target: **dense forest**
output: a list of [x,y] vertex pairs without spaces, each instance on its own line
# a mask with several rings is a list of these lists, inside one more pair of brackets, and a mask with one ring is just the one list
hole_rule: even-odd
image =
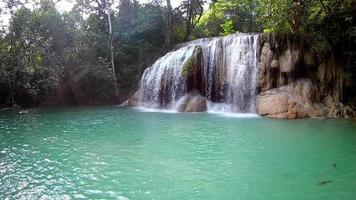
[[3,20],[0,36],[0,107],[19,106],[54,105],[89,105],[120,104],[134,92],[144,70],[159,57],[174,48],[176,44],[199,38],[221,36],[239,32],[284,32],[296,34],[304,38],[312,51],[322,56],[332,55],[348,63],[351,56],[346,53],[352,52],[351,40],[355,40],[356,4],[355,0],[214,0],[210,1],[200,0],[183,0],[179,6],[173,8],[171,0],[153,0],[145,3],[135,0],[80,0],[72,1],[74,6],[70,12],[58,12],[56,0],[5,0],[0,12],[1,19],[10,16],[8,22]]

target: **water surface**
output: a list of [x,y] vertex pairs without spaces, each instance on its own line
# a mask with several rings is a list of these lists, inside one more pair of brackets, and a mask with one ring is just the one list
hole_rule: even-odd
[[[233,199],[269,199],[273,200],[284,199],[355,199],[356,193],[356,122],[351,120],[319,119],[309,119],[289,121],[259,118],[228,116],[204,113],[194,114],[143,112],[139,110],[116,107],[100,107],[96,108],[35,109],[23,114],[16,112],[0,113],[0,199],[132,199]],[[320,185],[319,181],[330,181],[332,182]]]

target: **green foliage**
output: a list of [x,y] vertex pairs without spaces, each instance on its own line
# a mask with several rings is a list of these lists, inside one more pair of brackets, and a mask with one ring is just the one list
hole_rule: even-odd
[[[81,94],[72,94],[75,95],[86,96],[94,101],[103,102],[102,98],[107,99],[113,98],[113,79],[110,64],[110,51],[108,39],[108,26],[104,0],[77,1],[71,12],[61,14],[55,9],[55,4],[52,0],[30,1],[35,7],[32,11],[17,1],[8,0],[8,12],[12,17],[7,31],[0,38],[0,90],[7,90],[6,98],[0,100],[0,105],[6,102],[10,105],[18,101],[17,97],[20,90],[30,92],[39,97],[41,102],[56,94],[56,90],[61,85],[70,83],[71,88],[80,88]],[[143,70],[151,64],[164,50],[163,46],[164,40],[164,9],[161,5],[153,3],[145,5],[140,5],[136,1],[122,0],[121,10],[125,12],[112,11],[114,58],[118,81],[122,98],[126,98],[130,91],[135,87]],[[182,41],[182,38],[173,37],[173,41]],[[174,26],[175,31],[182,27],[180,22],[180,26]]]
[[308,40],[308,44],[310,44],[311,49],[318,53],[327,53],[332,51],[341,52],[335,49],[342,48],[347,41],[350,34],[350,28],[355,25],[356,2],[352,0],[214,0],[207,11],[205,11],[197,27],[196,36],[201,37],[209,37],[230,34],[234,32],[289,32],[301,35]]
[[183,67],[183,76],[186,78],[188,78],[189,75],[193,69],[194,65],[193,67],[193,57],[190,57],[185,63]]
[[188,41],[197,24],[198,24],[202,16],[204,10],[203,6],[205,2],[205,0],[183,0],[180,7],[179,8],[182,13],[183,19],[184,17],[185,29],[185,34],[184,41]]
[[224,36],[234,33],[235,31],[234,32],[233,21],[231,20],[226,20],[228,21],[224,21],[226,22],[220,25],[222,27],[223,31],[224,32],[219,34],[223,36]]
[[[67,13],[59,13],[56,9],[54,0],[29,0],[30,4],[34,5],[34,9],[28,9],[18,0],[5,0],[5,7],[0,10],[0,15],[11,15],[11,19],[7,28],[0,31],[0,92],[2,96],[0,100],[0,105],[6,102],[10,105],[16,103],[20,91],[26,91],[38,97],[39,102],[44,101],[55,94],[59,86],[70,83],[81,95],[101,102],[112,97],[113,81],[111,67],[108,18],[104,0],[76,0],[73,10]],[[349,38],[351,27],[355,25],[356,4],[354,0],[212,0],[208,9],[203,12],[204,0],[184,0],[179,8],[172,9],[170,41],[172,45],[188,40],[204,37],[211,37],[231,34],[237,32],[291,32],[301,35],[308,40],[311,49],[318,53],[343,52]],[[124,99],[135,89],[142,73],[158,57],[167,51],[165,44],[167,15],[167,9],[161,1],[153,1],[143,5],[134,0],[120,0],[119,8],[113,8],[113,0],[107,0],[111,9],[113,36],[113,48],[116,78],[118,82],[120,96]]]
[[255,8],[258,2],[247,0],[217,0],[212,3],[207,11],[203,15],[201,20],[198,25],[199,29],[201,29],[204,33],[204,35],[209,36],[225,35],[237,32],[257,32],[261,31],[261,26],[257,23],[255,13]]
[[326,0],[322,1],[310,1],[305,7],[307,15],[307,19],[304,25],[305,34],[307,34],[310,39],[312,49],[316,52],[323,53],[332,52],[330,51],[339,52],[343,52],[347,43],[349,39],[350,31],[349,33],[350,28],[356,24],[356,2],[349,0]]
[[190,74],[197,71],[197,58],[202,55],[202,51],[203,51],[201,47],[197,46],[196,46],[193,53],[191,57],[189,57],[187,61],[184,63],[183,70],[183,76],[187,79]]
[[289,23],[289,19],[290,19],[288,15],[291,13],[292,9],[291,5],[293,0],[258,0],[260,1],[256,1],[258,5],[256,8],[255,12],[257,13],[256,20],[259,23],[263,25],[263,28],[264,32],[288,32],[292,29]]
[[1,82],[6,84],[9,88],[10,93],[7,100],[10,104],[14,103],[14,99],[17,91],[25,89],[30,91],[40,97],[49,95],[52,89],[58,82],[60,75],[64,50],[70,42],[70,38],[67,34],[68,30],[66,25],[61,16],[56,10],[53,3],[43,1],[36,10],[31,10],[21,6],[13,15],[10,22],[8,34],[1,39],[4,41],[1,47],[1,64],[0,68],[1,78]]
[[217,9],[215,4],[213,4],[202,16],[196,28],[202,32],[202,36],[200,37],[211,37],[219,35],[223,32],[222,25],[226,19],[225,20],[225,15],[223,11],[221,9]]

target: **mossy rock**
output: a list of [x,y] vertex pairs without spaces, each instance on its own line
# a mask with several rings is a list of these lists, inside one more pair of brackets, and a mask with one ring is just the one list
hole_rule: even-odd
[[201,46],[195,46],[192,54],[186,61],[183,67],[182,72],[183,76],[185,79],[187,88],[185,88],[189,91],[193,89],[197,89],[199,91],[204,91],[204,79],[203,75],[204,77],[203,71],[204,73],[203,58],[203,51]]
[[195,48],[192,55],[191,55],[185,63],[183,67],[183,75],[187,80],[191,74],[195,73],[199,70],[198,68],[200,67],[202,58],[202,47],[200,46],[195,46]]

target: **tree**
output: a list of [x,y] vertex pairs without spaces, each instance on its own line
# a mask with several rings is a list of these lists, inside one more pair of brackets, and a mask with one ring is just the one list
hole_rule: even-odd
[[12,17],[9,24],[8,32],[3,39],[1,47],[1,82],[6,82],[9,89],[7,101],[8,105],[16,104],[23,91],[28,91],[40,98],[50,95],[52,89],[59,79],[61,75],[61,70],[62,62],[65,50],[71,44],[71,39],[68,33],[68,27],[55,8],[53,1],[42,1],[35,10],[31,10],[26,8],[19,4],[16,8],[12,10]]
[[203,6],[205,2],[204,0],[184,0],[181,5],[180,8],[185,17],[185,21],[186,27],[185,36],[184,40],[187,41],[189,40],[189,37],[202,16],[204,10]]
[[167,7],[166,22],[166,27],[165,40],[165,44],[166,48],[171,46],[172,26],[172,9],[171,2],[170,0],[166,0]]
[[257,21],[256,11],[255,10],[258,4],[258,1],[244,0],[216,0],[211,3],[209,8],[203,15],[200,21],[197,26],[202,31],[204,35],[211,36],[222,35],[226,35],[231,34],[235,32],[262,32],[262,27]]
[[112,25],[111,20],[111,10],[108,3],[108,0],[105,0],[105,4],[107,16],[108,16],[109,38],[110,57],[111,65],[113,76],[113,82],[115,91],[115,95],[117,99],[118,97],[117,84],[117,80],[116,76],[114,60],[113,45]]
[[[319,53],[325,53],[334,51],[334,49],[341,48],[343,43],[347,43],[350,33],[350,28],[356,24],[356,2],[353,0],[215,0],[211,2],[209,9],[203,15],[200,20],[194,33],[196,37],[208,37],[220,35],[225,35],[237,32],[288,32],[300,35],[307,40],[312,50]],[[343,52],[341,49],[335,52]]]
[[[355,1],[351,0],[309,0],[305,1],[299,0],[258,0],[259,5],[257,10],[258,16],[258,21],[264,26],[264,30],[268,32],[289,32],[302,35],[304,38],[308,39],[312,50],[319,53],[325,53],[333,51],[338,48],[343,47],[342,43],[346,43],[348,36],[350,27],[355,23],[355,12],[356,10]],[[340,51],[336,50],[335,52],[344,52]]]

